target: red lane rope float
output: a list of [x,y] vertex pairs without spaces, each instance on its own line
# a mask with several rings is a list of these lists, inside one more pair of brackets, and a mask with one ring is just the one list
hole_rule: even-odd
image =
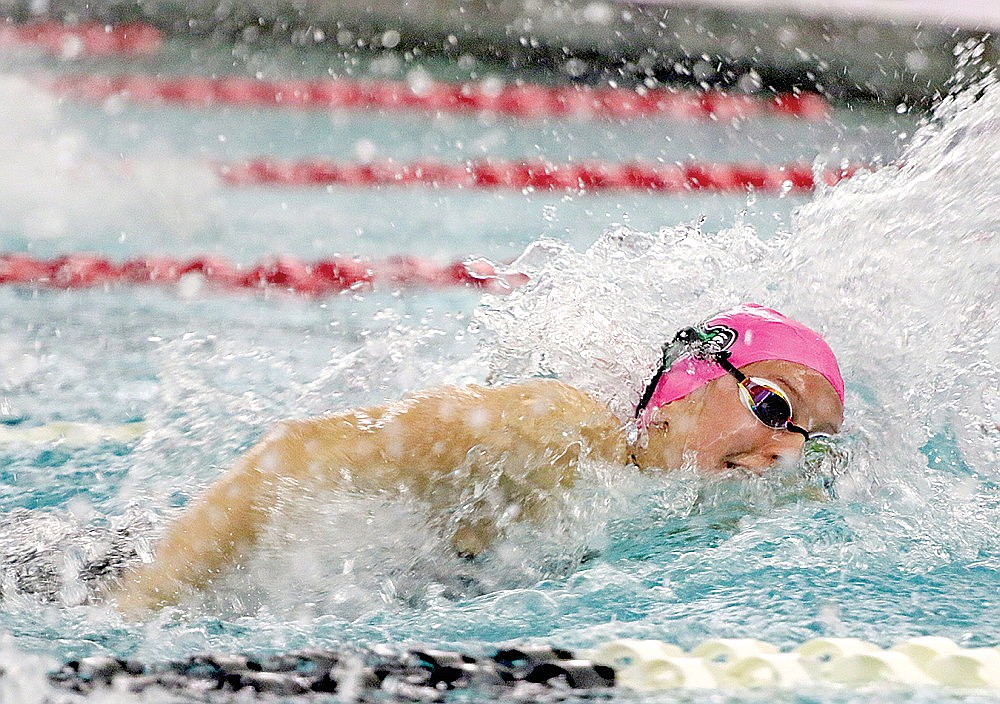
[[293,257],[281,256],[245,268],[213,254],[184,260],[163,256],[134,259],[119,263],[92,254],[76,253],[49,259],[42,259],[23,254],[0,254],[0,285],[25,285],[64,289],[119,285],[154,284],[165,285],[180,284],[185,277],[197,276],[214,288],[233,290],[242,289],[280,290],[311,296],[318,296],[382,286],[394,287],[426,287],[469,286],[496,293],[506,292],[527,281],[524,275],[499,271],[495,265],[483,258],[441,265],[429,260],[410,256],[398,256],[375,262],[340,257],[305,263]]
[[148,24],[136,23],[117,25],[107,25],[99,23],[84,23],[73,25],[44,21],[25,24],[0,24],[0,46],[33,47],[54,54],[73,57],[80,56],[154,55],[162,45],[163,35],[158,29]]
[[[619,164],[594,162],[557,164],[534,162],[470,161],[460,164],[423,161],[405,164],[390,161],[354,164],[323,160],[294,161],[274,159],[256,159],[241,163],[217,165],[217,172],[225,184],[232,186],[357,186],[362,187],[422,185],[440,188],[590,192],[601,191],[638,191],[673,194],[697,191],[740,192],[751,190],[768,193],[809,192],[816,186],[812,165],[807,164],[771,166],[756,164],[653,164],[636,162]],[[854,174],[858,166],[826,170],[820,174],[822,182],[832,185]]]
[[783,94],[769,97],[670,89],[645,89],[641,92],[629,89],[569,86],[511,85],[488,82],[457,83],[386,81],[363,81],[347,79],[266,81],[240,77],[184,77],[72,75],[51,79],[48,84],[59,92],[97,101],[119,96],[133,100],[199,106],[230,105],[254,107],[379,109],[384,110],[420,110],[434,112],[492,113],[521,118],[564,117],[595,117],[629,119],[661,116],[687,120],[711,119],[720,120],[765,116],[796,117],[812,120],[826,119],[831,107],[822,96],[812,93]]

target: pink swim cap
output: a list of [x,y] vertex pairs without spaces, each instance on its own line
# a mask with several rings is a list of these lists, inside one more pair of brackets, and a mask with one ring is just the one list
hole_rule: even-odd
[[[744,304],[723,312],[696,326],[699,330],[711,334],[717,330],[716,337],[722,344],[718,351],[727,350],[730,354],[730,362],[738,368],[751,363],[766,360],[782,360],[800,364],[817,372],[827,379],[843,403],[844,383],[833,351],[818,333],[778,312],[756,304]],[[646,408],[651,410],[686,396],[698,388],[727,374],[721,366],[711,361],[682,356],[661,376]]]

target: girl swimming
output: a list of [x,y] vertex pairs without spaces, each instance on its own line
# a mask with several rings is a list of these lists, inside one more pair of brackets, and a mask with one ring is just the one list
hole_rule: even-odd
[[490,505],[500,508],[448,521],[450,542],[458,553],[472,557],[486,550],[503,533],[496,518],[501,514],[519,521],[539,520],[560,492],[571,486],[582,459],[635,467],[636,471],[675,469],[689,463],[706,472],[742,471],[760,475],[775,464],[794,464],[801,456],[804,442],[814,435],[837,433],[843,420],[844,384],[833,352],[819,334],[778,312],[747,303],[717,315],[702,324],[682,330],[664,346],[662,360],[643,393],[632,419],[619,419],[600,401],[558,380],[540,379],[504,386],[447,387],[419,393],[398,402],[280,424],[215,483],[169,528],[152,561],[127,572],[113,600],[122,611],[134,611],[177,603],[189,590],[202,589],[250,556],[277,507],[318,491],[348,490],[382,496],[407,495],[425,501],[433,515],[448,515],[466,483],[492,487]]

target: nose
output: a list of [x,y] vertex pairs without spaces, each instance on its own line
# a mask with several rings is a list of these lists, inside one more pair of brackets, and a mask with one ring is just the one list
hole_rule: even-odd
[[801,459],[805,439],[800,434],[783,430],[770,432],[753,449],[731,458],[729,464],[748,470],[759,476],[766,470],[776,465],[792,465]]

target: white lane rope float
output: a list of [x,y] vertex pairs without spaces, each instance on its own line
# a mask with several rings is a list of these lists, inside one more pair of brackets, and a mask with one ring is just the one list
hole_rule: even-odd
[[30,445],[58,443],[78,447],[94,445],[107,441],[130,442],[141,437],[148,427],[142,422],[135,422],[113,425],[60,421],[37,426],[0,425],[0,446],[9,445]]

